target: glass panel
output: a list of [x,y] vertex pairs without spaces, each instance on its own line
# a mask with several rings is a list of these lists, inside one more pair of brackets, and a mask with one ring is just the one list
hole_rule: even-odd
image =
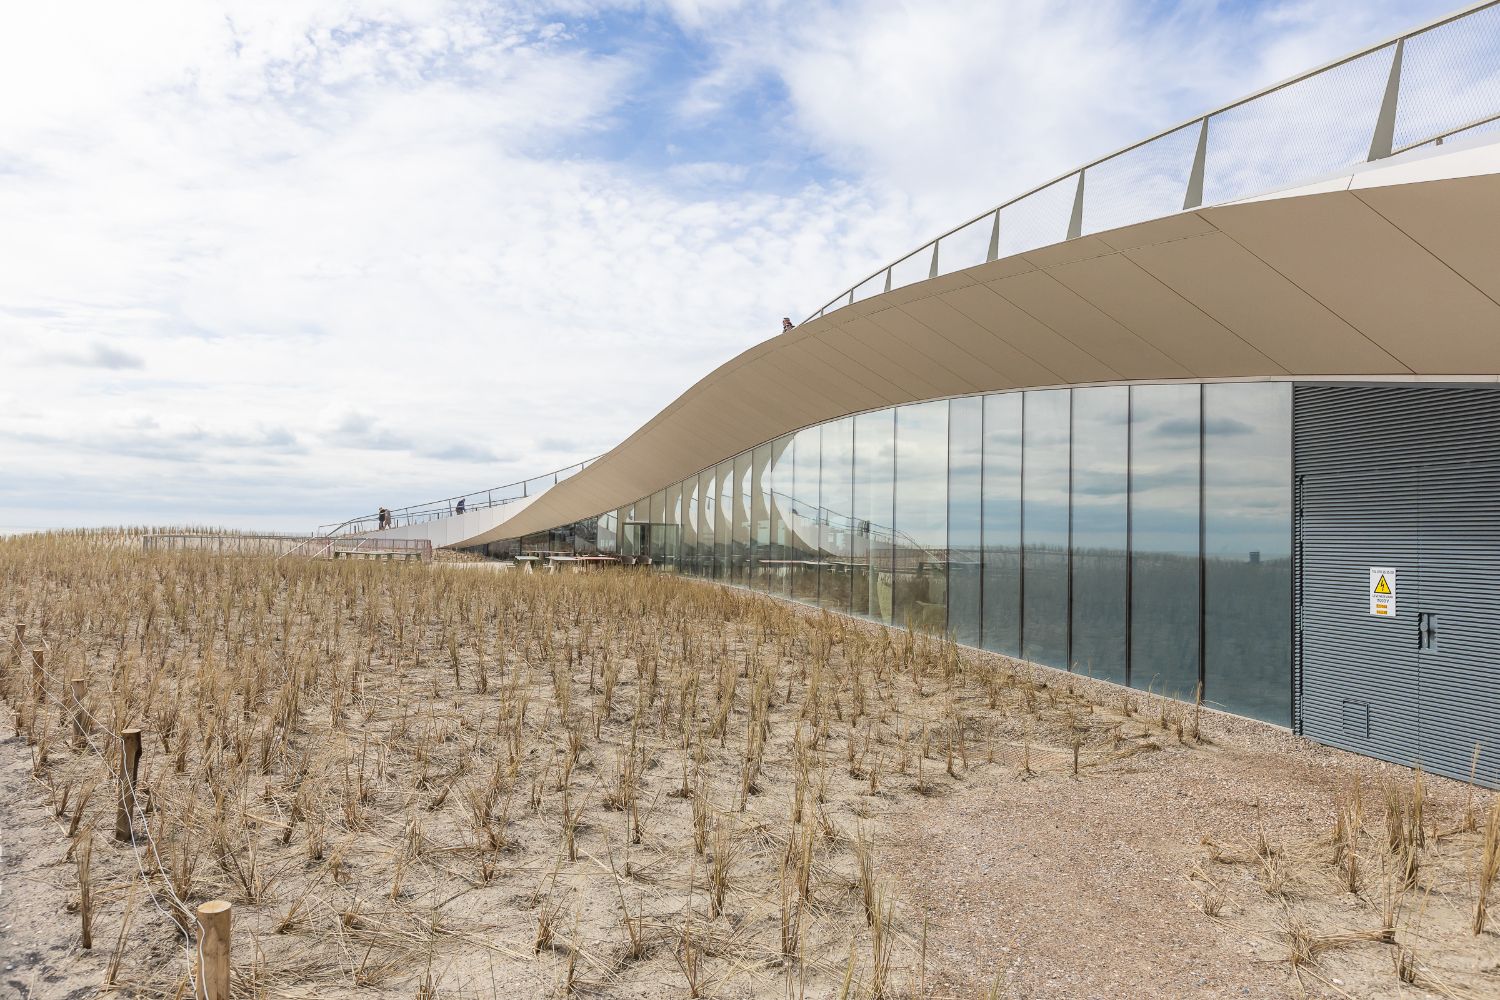
[[1077,671],[1121,683],[1126,679],[1127,557],[1129,397],[1126,387],[1073,389],[1072,546],[1072,631],[1071,666]]
[[634,504],[619,509],[618,515],[619,521],[619,550],[621,555],[625,557],[635,557],[638,553],[637,541],[635,529],[631,527],[634,513]]
[[713,574],[715,501],[715,469],[706,469],[699,473],[699,520],[697,549],[698,575],[705,578],[712,578]]
[[771,513],[772,565],[768,580],[768,592],[785,596],[789,594],[790,562],[792,558],[791,527],[793,502],[795,439],[789,435],[774,442],[772,460],[772,508]]
[[733,514],[730,559],[730,579],[736,586],[748,586],[750,529],[749,505],[750,501],[750,452],[745,452],[735,457],[733,465]]
[[851,579],[850,575],[853,441],[853,417],[845,417],[823,425],[821,429],[820,501],[822,509],[822,528],[820,537],[819,602],[822,607],[847,612],[851,609]]
[[600,516],[598,540],[600,552],[604,554],[618,554],[617,534],[618,514],[612,511]]
[[896,407],[895,564],[895,620],[898,625],[939,632],[946,630],[947,504],[947,400]]
[[1069,609],[1068,560],[1070,445],[1070,389],[1025,392],[1023,423],[1024,447],[1023,492],[1023,589],[1022,644],[1024,659],[1063,669],[1068,669]]
[[1205,570],[1205,699],[1232,712],[1284,725],[1290,725],[1291,647],[1291,386],[1287,384],[1204,385],[1203,407],[1203,454]]
[[980,644],[981,600],[981,488],[983,441],[983,398],[978,396],[951,400],[949,417],[947,526],[948,534],[948,629],[958,643],[974,646]]
[[1135,386],[1131,390],[1131,685],[1190,700],[1196,696],[1198,680],[1199,612],[1199,460],[1200,386],[1194,385]]
[[981,641],[983,648],[1014,656],[1020,656],[1020,634],[1022,419],[1022,393],[985,396],[984,404],[983,513],[983,617]]
[[715,517],[714,568],[713,577],[720,580],[729,580],[729,561],[733,524],[733,498],[735,489],[734,464],[732,458],[720,464],[717,471],[718,495],[718,506]]
[[889,624],[893,622],[892,532],[894,494],[894,410],[888,409],[854,416],[853,515],[854,521],[851,557],[854,564],[852,605],[853,613]]
[[794,477],[792,516],[789,522],[792,569],[791,594],[795,599],[817,603],[817,560],[819,537],[819,495],[820,429],[815,426],[798,431],[795,438]]
[[751,586],[758,590],[766,590],[770,567],[764,561],[770,558],[771,524],[771,467],[772,443],[766,443],[756,448],[752,454],[751,493],[751,545],[749,557],[752,574]]
[[666,554],[667,533],[664,529],[666,521],[666,491],[665,489],[652,496],[650,504],[650,524],[648,528],[649,544],[649,554],[654,565],[660,565],[665,562]]
[[666,520],[671,529],[665,561],[665,564],[676,570],[680,570],[680,547],[683,497],[681,484],[675,484],[667,490],[667,511]]
[[682,535],[682,566],[685,573],[697,575],[698,571],[697,545],[698,541],[699,506],[699,480],[695,477],[685,481],[682,485],[684,500],[684,523]]

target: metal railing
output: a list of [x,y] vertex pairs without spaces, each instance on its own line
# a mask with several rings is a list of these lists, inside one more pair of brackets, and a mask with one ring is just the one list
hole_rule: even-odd
[[338,537],[324,534],[309,536],[242,532],[228,533],[154,533],[141,537],[143,551],[196,551],[222,556],[250,556],[324,558],[330,559],[360,557],[416,558],[424,562],[432,561],[433,546],[429,540]]
[[[395,527],[427,522],[455,515],[461,502],[464,513],[502,506],[541,493],[594,463],[600,456],[595,457],[531,478],[466,494],[393,509],[387,527]],[[381,529],[377,512],[355,517],[339,523],[320,526],[317,531],[318,536],[334,536],[376,531]]]
[[1212,204],[1223,203],[1354,167],[1500,124],[1500,0],[1487,0],[1259,91],[1065,173],[946,232],[853,285],[807,318],[811,321],[876,294],[1055,243]]

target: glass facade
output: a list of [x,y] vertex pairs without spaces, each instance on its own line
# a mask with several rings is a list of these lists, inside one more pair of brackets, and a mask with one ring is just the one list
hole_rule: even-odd
[[962,643],[1159,692],[1283,724],[1289,723],[1291,675],[1291,386],[1280,382],[1085,387],[995,394],[915,403],[843,417],[762,444],[633,504],[574,525],[499,544],[513,551],[606,551],[893,625],[949,634]]

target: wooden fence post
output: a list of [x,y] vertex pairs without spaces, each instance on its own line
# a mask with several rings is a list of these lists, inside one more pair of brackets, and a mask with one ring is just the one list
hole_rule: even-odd
[[71,706],[75,745],[80,746],[86,745],[89,730],[84,711],[84,700],[86,688],[86,679],[82,677],[75,677],[70,679]]
[[121,732],[120,793],[115,836],[117,841],[131,841],[132,829],[136,802],[135,791],[141,747],[141,731],[137,729],[126,729]]
[[40,647],[31,650],[32,664],[32,695],[34,703],[38,704],[43,700],[45,688],[44,684],[45,676],[45,649]]
[[202,904],[196,910],[199,927],[198,950],[198,986],[196,1000],[230,1000],[230,943],[232,916],[232,904],[222,900],[213,900]]

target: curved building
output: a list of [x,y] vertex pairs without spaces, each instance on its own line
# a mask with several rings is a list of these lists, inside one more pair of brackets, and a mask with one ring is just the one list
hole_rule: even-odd
[[1271,721],[1332,745],[1500,786],[1500,174],[1500,8],[1488,2],[1290,80],[1078,169],[953,230],[842,293],[805,323],[721,365],[609,453],[510,503],[469,501],[465,514],[424,518],[389,530],[494,553],[600,552],[885,623],[948,632],[961,643]]

